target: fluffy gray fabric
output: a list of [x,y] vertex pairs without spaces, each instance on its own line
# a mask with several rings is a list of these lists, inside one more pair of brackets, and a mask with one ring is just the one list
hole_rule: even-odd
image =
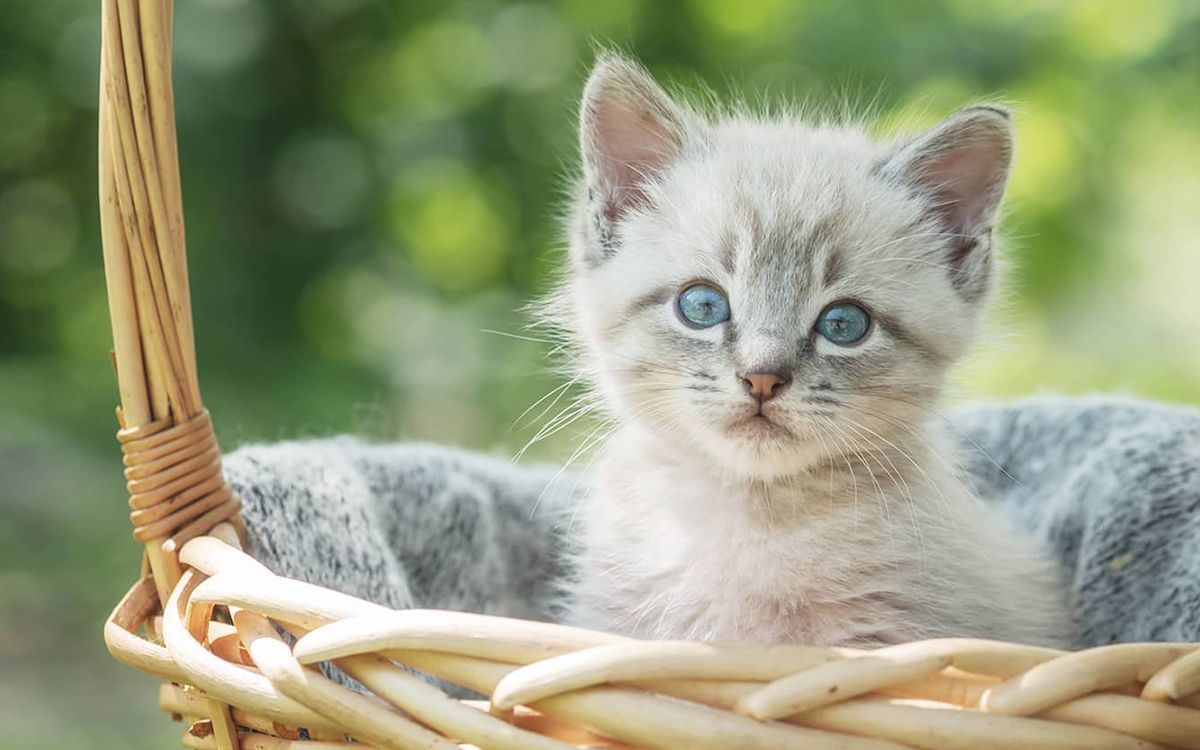
[[[243,499],[252,554],[274,571],[395,607],[433,607],[552,620],[559,586],[568,572],[565,562],[575,485],[548,467],[518,468],[505,460],[455,449],[417,444],[370,445],[352,438],[246,446],[225,458],[225,475]],[[1081,646],[1136,640],[1200,640],[1200,411],[1130,399],[1041,397],[1004,405],[973,406],[953,413],[948,427],[962,440],[964,480],[1047,546],[1065,568],[1081,631]]]
[[1200,641],[1200,410],[1138,400],[1107,397],[1066,398],[1040,397],[1004,406],[979,406],[958,410],[952,421],[964,440],[965,470],[981,493],[1046,545],[1068,571],[1072,600],[1080,627],[1080,647],[1132,641]]

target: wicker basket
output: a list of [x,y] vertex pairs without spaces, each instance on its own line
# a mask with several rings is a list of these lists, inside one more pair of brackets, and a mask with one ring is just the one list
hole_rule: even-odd
[[[100,187],[105,263],[121,404],[118,413],[135,538],[146,546],[142,575],[105,623],[105,642],[116,659],[166,680],[158,692],[161,709],[187,721],[182,743],[193,748],[289,748],[323,750],[359,745],[398,748],[560,749],[579,747],[928,749],[1039,748],[1200,748],[1200,644],[1125,644],[1072,653],[979,640],[935,640],[870,651],[810,647],[639,641],[562,626],[451,612],[392,610],[303,582],[280,578],[240,551],[239,505],[220,474],[219,450],[197,386],[171,88],[171,0],[104,0],[100,119]],[[490,696],[490,703],[460,702],[400,668],[401,664]],[[315,666],[333,662],[371,692],[355,692],[327,679]],[[278,627],[298,636],[292,647],[279,636]]]

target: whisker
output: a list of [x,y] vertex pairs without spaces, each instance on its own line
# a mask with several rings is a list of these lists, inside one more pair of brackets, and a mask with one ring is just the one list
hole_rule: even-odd
[[545,339],[492,329],[479,329],[480,332],[514,339],[523,341],[560,346],[561,342],[548,339]]
[[546,414],[549,410],[554,407],[570,387],[576,383],[579,379],[575,378],[565,382],[555,387],[524,410],[514,421],[509,429],[509,433],[519,426],[521,422],[532,410],[552,396],[557,393],[553,400],[535,417],[530,421],[536,421]]
[[[906,399],[898,395],[891,395],[893,399],[922,410],[932,415],[938,419],[955,434],[971,443],[976,450],[997,469],[1018,486],[1023,488],[1027,486],[1019,479],[1013,475],[989,453],[984,449],[982,445],[969,434],[956,426],[952,418],[926,404]],[[880,398],[868,394],[867,398]],[[864,390],[861,386],[855,390]],[[936,386],[926,386],[930,388],[936,388]]]
[[[923,565],[925,554],[924,540],[917,514],[916,504],[909,486],[902,473],[885,450],[880,449],[876,442],[862,433],[864,430],[878,437],[911,461],[912,459],[903,451],[877,433],[851,419],[843,417],[846,425],[857,433],[859,437],[871,445],[878,454],[882,454],[890,466],[890,469],[876,459],[881,469],[897,482],[901,492],[901,496],[908,508],[914,532],[917,538],[918,546],[918,557],[919,565]],[[882,499],[886,505],[887,499],[885,494]]]

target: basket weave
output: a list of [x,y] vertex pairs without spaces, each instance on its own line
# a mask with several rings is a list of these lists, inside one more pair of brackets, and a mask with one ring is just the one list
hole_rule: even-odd
[[[105,624],[105,641],[116,659],[167,681],[159,690],[160,708],[187,721],[182,744],[192,748],[329,750],[351,746],[562,750],[579,747],[892,749],[1200,748],[1200,644],[1123,644],[1074,653],[964,638],[927,641],[871,651],[797,646],[640,641],[557,625],[444,611],[397,611],[275,574],[240,551],[239,503],[220,474],[219,450],[197,386],[170,75],[170,0],[103,0],[99,173],[105,263],[121,404],[118,413],[135,538],[146,546],[144,571]],[[456,701],[397,665],[421,671],[489,696],[489,702]],[[328,661],[359,681],[369,692],[355,692],[324,677],[316,665]],[[298,637],[291,647],[279,635],[281,628]]]

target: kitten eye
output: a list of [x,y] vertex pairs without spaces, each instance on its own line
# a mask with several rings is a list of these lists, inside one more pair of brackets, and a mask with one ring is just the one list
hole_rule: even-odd
[[830,305],[820,314],[815,325],[816,332],[832,342],[841,346],[848,346],[856,343],[864,338],[870,328],[870,317],[864,309],[852,303],[841,302]]
[[730,303],[724,293],[712,286],[702,283],[698,283],[685,288],[679,295],[677,301],[677,311],[686,324],[699,328],[709,328],[730,319]]

